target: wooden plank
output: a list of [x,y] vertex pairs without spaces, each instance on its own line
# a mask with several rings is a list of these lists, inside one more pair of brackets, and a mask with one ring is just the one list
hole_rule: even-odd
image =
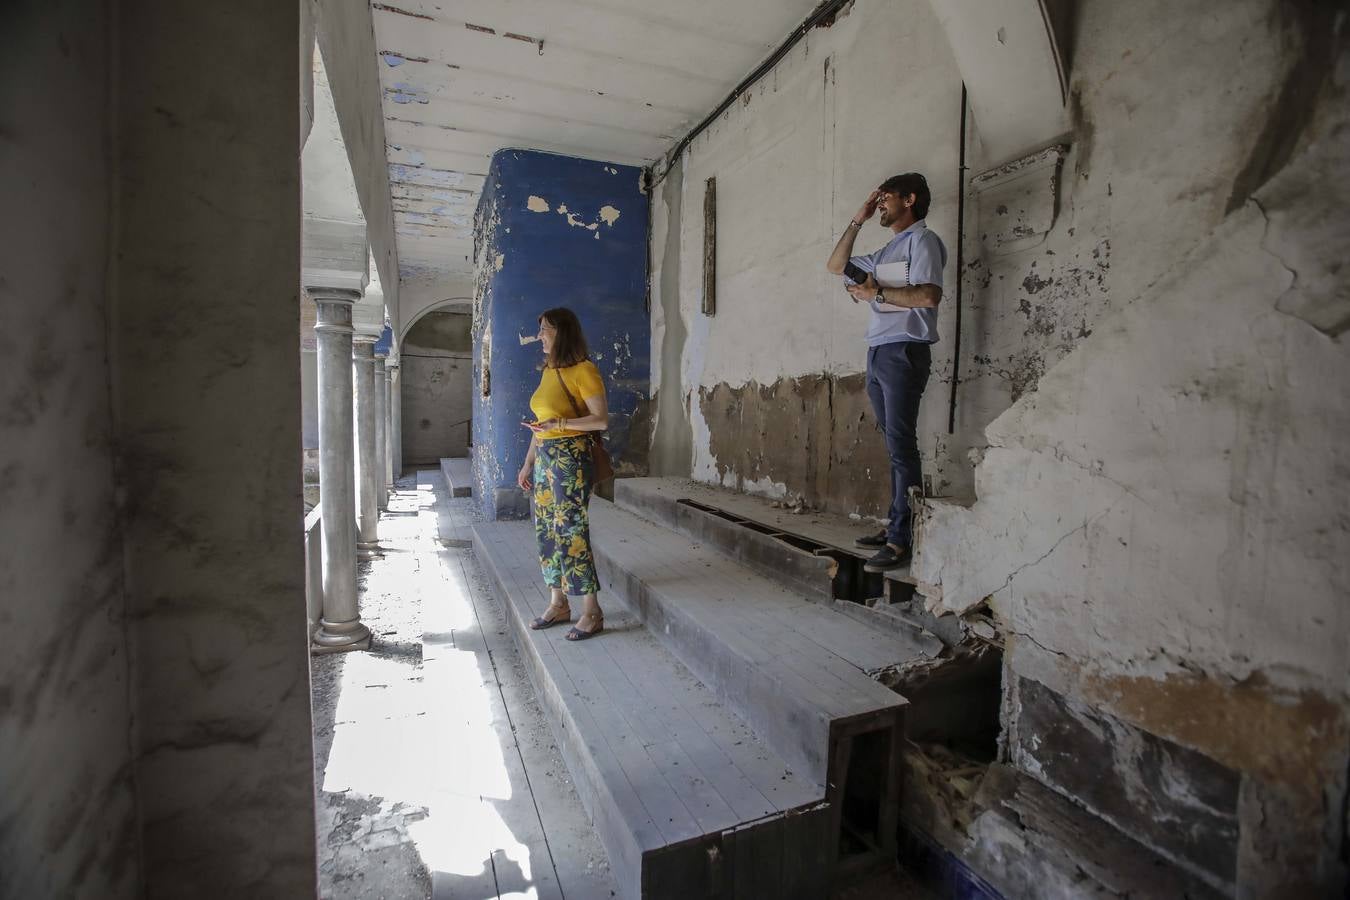
[[472,602],[481,626],[480,631],[497,677],[497,690],[511,721],[513,745],[528,779],[529,796],[545,836],[560,889],[565,896],[609,896],[615,884],[607,866],[594,860],[604,851],[560,760],[555,757],[555,746],[537,694],[529,684],[525,661],[521,659],[511,634],[507,611],[494,602],[483,588],[477,563],[469,553],[442,551],[438,555],[452,591]]
[[449,495],[454,498],[469,497],[472,493],[472,474],[470,462],[466,457],[454,457],[439,459],[441,472]]
[[[652,696],[665,695],[671,703],[659,709],[665,727],[685,751],[699,759],[702,771],[743,822],[781,810],[810,802],[821,795],[816,786],[801,780],[781,781],[782,771],[761,752],[754,734],[744,722],[707,703],[707,690],[688,673],[684,677],[665,680],[641,659],[630,657],[621,649],[612,651],[631,678],[645,686]],[[760,785],[771,787],[773,793],[783,795],[780,801],[770,800]]]
[[[687,541],[612,507],[597,509],[593,517],[597,555],[611,555],[670,604],[720,636],[725,645],[757,665],[784,658],[812,685],[827,684],[825,689],[812,691],[815,701],[832,715],[850,716],[877,705],[895,704],[894,695],[836,652],[791,626],[795,618],[806,617],[804,628],[816,628],[837,647],[851,639],[874,648],[888,643],[871,629],[817,605],[792,598],[777,587],[719,555],[690,547]],[[889,664],[903,660],[885,653],[870,660],[887,659]],[[604,542],[605,535],[626,535],[616,541]]]
[[[533,633],[524,624],[547,605],[547,591],[541,583],[529,526],[494,523],[475,526],[477,547],[499,591],[521,651],[533,660],[532,672],[550,683],[538,691],[545,706],[561,716],[570,734],[558,734],[560,746],[571,745],[569,767],[573,767],[580,792],[584,782],[596,782],[584,795],[601,834],[638,822],[643,860],[674,857],[707,868],[700,840],[790,804],[792,809],[820,801],[820,788],[800,778],[783,775],[788,768],[630,615],[611,605],[606,636],[583,644],[565,642],[560,628]],[[767,790],[780,797],[778,804],[759,787],[772,777],[777,783]],[[756,776],[741,769],[749,760],[760,769]],[[628,867],[636,872],[637,860],[629,860]],[[690,870],[687,877],[705,878]]]
[[781,818],[752,824],[724,836],[724,850],[730,859],[733,873],[732,897],[748,899],[782,896],[783,822]]
[[646,505],[673,503],[680,499],[689,499],[704,505],[713,507],[780,532],[798,535],[836,550],[861,558],[868,558],[874,552],[855,546],[856,537],[879,529],[879,523],[872,521],[856,521],[840,515],[819,511],[795,514],[785,509],[774,509],[772,500],[680,478],[647,477],[622,480],[616,484],[616,501],[628,508],[639,511]]

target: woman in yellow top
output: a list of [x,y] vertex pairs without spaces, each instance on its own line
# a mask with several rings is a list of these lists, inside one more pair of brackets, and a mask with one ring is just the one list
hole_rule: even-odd
[[543,578],[552,591],[548,609],[530,625],[534,630],[572,621],[568,595],[583,595],[583,614],[566,636],[568,640],[585,640],[603,631],[603,614],[597,599],[599,585],[590,543],[587,507],[594,478],[591,451],[592,432],[604,431],[609,423],[605,386],[596,365],[589,360],[587,345],[577,316],[567,308],[554,308],[540,315],[538,335],[545,357],[540,385],[529,402],[536,421],[523,423],[535,433],[517,480],[523,491],[532,491],[535,529]]

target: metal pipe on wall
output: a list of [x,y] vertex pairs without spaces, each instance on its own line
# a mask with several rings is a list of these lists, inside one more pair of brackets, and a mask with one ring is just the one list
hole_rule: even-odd
[[958,212],[956,254],[955,318],[952,372],[950,387],[948,433],[954,433],[959,375],[962,309],[962,290],[964,271],[964,203],[966,180],[966,143],[968,111],[967,90],[963,81],[961,96],[958,179]]

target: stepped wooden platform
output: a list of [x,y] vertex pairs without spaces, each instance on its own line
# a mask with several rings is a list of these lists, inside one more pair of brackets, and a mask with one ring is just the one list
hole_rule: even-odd
[[528,523],[494,523],[474,526],[475,548],[501,599],[582,800],[608,852],[615,877],[626,897],[820,897],[827,868],[830,807],[824,803],[821,786],[795,771],[672,655],[636,617],[608,598],[606,633],[594,640],[569,644],[562,627],[532,632],[527,623],[543,612],[549,600],[540,578],[532,529]]
[[467,497],[472,495],[472,471],[469,458],[464,457],[440,458],[440,468],[448,491],[452,497]]
[[[774,507],[774,501],[680,478],[647,477],[616,480],[614,503],[705,543],[710,543],[757,572],[823,601],[844,593],[869,593],[875,597],[884,592],[882,576],[864,574],[861,566],[875,551],[857,547],[854,542],[860,536],[880,528],[875,522],[815,510],[796,512],[789,508]],[[885,573],[885,579],[913,584],[908,566]]]
[[[897,618],[879,622],[843,613],[829,596],[837,558],[805,552],[781,531],[754,530],[685,503],[656,478],[619,481],[615,501],[591,500],[591,531],[607,617],[605,634],[592,641],[568,643],[561,627],[535,632],[527,624],[548,605],[528,522],[480,524],[472,528],[474,547],[501,599],[565,758],[608,853],[623,896],[634,898],[743,897],[826,897],[834,880],[856,870],[895,862],[906,699],[881,683],[900,665],[941,651],[932,635]],[[854,538],[858,522],[833,525],[831,550]],[[694,501],[718,510],[706,500],[737,497],[726,492]],[[802,554],[775,564],[770,552]],[[809,517],[786,514],[794,525]]]

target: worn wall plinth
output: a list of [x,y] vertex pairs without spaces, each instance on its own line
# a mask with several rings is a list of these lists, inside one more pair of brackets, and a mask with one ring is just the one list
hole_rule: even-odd
[[641,190],[639,169],[533,151],[503,150],[495,154],[477,213],[476,234],[478,285],[474,306],[474,466],[477,494],[490,517],[521,516],[529,513],[515,481],[531,437],[520,421],[532,418],[528,400],[540,382],[541,350],[535,338],[538,316],[549,307],[568,306],[579,316],[592,356],[606,382],[611,422],[606,439],[617,469],[631,468],[634,456],[646,457],[634,444],[648,440],[648,430],[632,431],[634,417],[644,414],[649,390],[649,338],[646,294],[648,197]]

